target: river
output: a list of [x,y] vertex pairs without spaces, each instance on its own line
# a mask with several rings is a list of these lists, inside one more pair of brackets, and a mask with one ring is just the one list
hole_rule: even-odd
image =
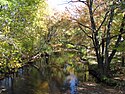
[[[67,75],[64,68],[65,68],[65,65],[70,62],[70,64],[68,65],[72,66],[71,61],[75,62],[71,59],[75,56],[73,54],[65,55],[64,54],[61,58],[58,54],[53,57],[49,58],[49,66],[46,65],[46,61],[47,60],[43,59],[39,61],[37,61],[32,65],[33,64],[27,66],[21,67],[23,68],[18,69],[18,72],[10,75],[2,80],[0,80],[0,94],[65,94],[65,90],[64,83],[65,80]],[[80,70],[80,76],[78,77],[82,78],[80,77],[86,78],[82,76],[86,74],[83,74]],[[74,71],[74,68],[66,68],[72,72]],[[34,66],[34,65],[38,67],[37,68],[35,67]]]

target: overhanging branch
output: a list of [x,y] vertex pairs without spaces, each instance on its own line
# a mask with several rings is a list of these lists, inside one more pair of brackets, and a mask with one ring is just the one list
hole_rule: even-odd
[[83,29],[79,24],[80,29],[85,33],[85,35],[91,39],[93,38],[87,34],[85,30],[83,30]]
[[110,11],[107,11],[102,22],[98,28],[97,31],[98,32],[104,23],[106,19],[109,12]]

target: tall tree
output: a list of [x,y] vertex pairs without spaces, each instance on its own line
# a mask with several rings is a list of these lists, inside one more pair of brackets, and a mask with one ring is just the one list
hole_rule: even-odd
[[84,33],[92,42],[95,53],[96,58],[98,65],[98,72],[102,75],[106,75],[107,77],[110,69],[110,65],[113,58],[117,51],[117,49],[121,42],[123,42],[122,37],[123,36],[125,32],[124,33],[125,21],[125,16],[123,8],[125,6],[123,6],[125,2],[121,0],[122,1],[115,0],[111,1],[105,0],[79,0],[77,1],[70,1],[73,2],[80,2],[84,4],[82,11],[81,12],[78,8],[77,10],[76,8],[77,12],[81,13],[80,15],[80,19],[76,18],[72,18],[78,23],[78,25]]

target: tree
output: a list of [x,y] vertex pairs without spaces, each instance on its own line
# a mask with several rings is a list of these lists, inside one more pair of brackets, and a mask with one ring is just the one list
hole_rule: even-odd
[[[41,8],[42,12],[40,13],[43,14],[42,17],[44,16],[43,12],[47,11],[45,10],[47,6],[44,0],[7,0],[3,0],[1,1],[0,2],[0,22],[1,20],[0,27],[0,42],[1,40],[0,47],[0,55],[1,53],[0,59],[2,59],[0,63],[0,70],[4,71],[5,70],[6,72],[12,69],[13,68],[17,68],[21,66],[22,66],[22,57],[27,57],[23,63],[26,62],[24,63],[28,62],[29,58],[35,54],[37,49],[36,50],[37,43],[39,39],[38,37],[39,35],[39,30],[34,27],[37,27],[35,23],[36,20],[35,19],[37,15],[37,13],[40,8]],[[43,20],[41,19],[37,19],[37,21],[39,20]],[[5,68],[1,69],[3,67]],[[15,65],[20,65],[18,66]],[[43,25],[42,23],[41,25]],[[39,9],[38,8],[39,6]]]
[[[102,77],[102,75],[108,76],[110,74],[108,74],[110,70],[110,65],[113,58],[117,51],[117,49],[119,46],[124,40],[122,40],[122,36],[123,36],[125,32],[124,33],[125,21],[124,7],[123,9],[124,1],[120,0],[122,1],[115,0],[111,1],[105,0],[79,0],[77,1],[70,1],[73,2],[80,2],[84,4],[81,15],[80,14],[80,19],[73,18],[78,24],[78,25],[84,33],[92,42],[95,53],[96,58],[98,65],[98,73],[100,73]],[[83,19],[81,21],[81,19],[83,15]],[[79,10],[77,9],[76,9],[77,11]],[[87,16],[87,20],[86,18]]]

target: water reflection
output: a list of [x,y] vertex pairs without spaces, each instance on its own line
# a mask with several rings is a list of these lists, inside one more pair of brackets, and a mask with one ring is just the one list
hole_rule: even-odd
[[[64,57],[58,56],[53,57],[49,57],[48,61],[45,60],[47,59],[42,59],[38,62],[35,63],[35,68],[33,65],[31,66],[20,68],[16,74],[16,76],[14,75],[13,77],[13,75],[9,77],[4,79],[5,80],[1,80],[0,86],[2,86],[7,90],[1,93],[2,94],[77,94],[77,90],[78,80],[74,73],[75,69],[75,68],[71,66],[76,63],[73,63],[69,64],[70,58],[72,59],[71,54],[69,59],[67,55],[64,55]],[[65,76],[65,73],[66,75],[68,70],[70,74]],[[49,62],[49,66],[48,67],[47,62]],[[64,83],[64,79],[65,81],[65,86]],[[78,66],[77,62],[76,65],[77,66]],[[81,77],[83,75],[82,73]],[[81,69],[80,72],[81,74]]]
[[77,89],[78,84],[78,80],[76,76],[72,73],[70,73],[66,78],[65,83],[64,81],[64,85],[66,89],[66,93],[69,94],[78,94]]
[[0,90],[1,94],[3,93],[4,94],[13,94],[13,83],[14,79],[10,76],[11,77],[7,77],[0,81]]
[[44,74],[40,72],[36,69],[30,66],[31,67],[22,68],[24,69],[19,69],[18,74],[17,72],[17,76],[11,77],[11,76],[4,79],[0,81],[0,85],[1,89],[0,90],[4,90],[2,88],[6,89],[6,91],[1,91],[1,93],[0,94],[61,94],[61,87],[63,83],[62,79],[60,78],[62,77],[58,77],[58,75],[53,76],[50,74],[52,74],[51,72],[46,70],[46,74],[42,75]]

